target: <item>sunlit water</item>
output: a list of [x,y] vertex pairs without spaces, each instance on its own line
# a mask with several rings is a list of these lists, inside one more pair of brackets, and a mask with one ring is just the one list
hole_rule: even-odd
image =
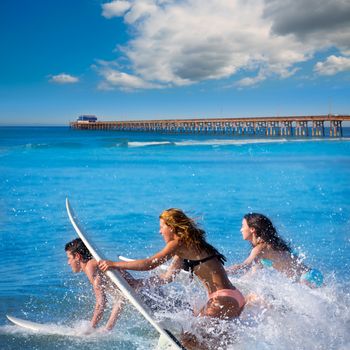
[[[162,247],[163,243],[158,231],[158,215],[164,209],[177,206],[196,219],[207,232],[208,240],[227,256],[229,264],[242,261],[249,252],[249,245],[241,239],[240,226],[242,216],[249,211],[262,212],[271,218],[282,235],[289,240],[308,265],[319,269],[325,274],[325,286],[315,290],[296,284],[272,270],[263,270],[257,274],[232,277],[232,282],[246,294],[254,291],[265,301],[246,309],[239,321],[214,323],[193,318],[189,308],[173,308],[168,298],[159,301],[172,311],[157,311],[154,317],[165,322],[176,334],[182,329],[197,333],[198,337],[210,335],[217,349],[348,349],[350,345],[349,249],[350,245],[350,139],[347,135],[342,139],[235,139],[217,136],[207,137],[193,136],[74,131],[67,128],[4,128],[0,129],[0,251],[2,262],[0,273],[0,349],[153,349],[157,342],[157,334],[131,306],[127,306],[113,331],[109,334],[97,333],[86,335],[94,304],[92,289],[84,275],[72,273],[66,262],[64,244],[76,236],[65,212],[65,197],[69,196],[71,203],[87,232],[106,257],[116,260],[118,255],[140,258],[150,255]],[[200,307],[206,297],[204,290],[194,281],[179,282],[164,287],[163,294],[189,303],[191,307]],[[6,319],[6,314],[47,324],[49,328],[41,333],[21,330]]]

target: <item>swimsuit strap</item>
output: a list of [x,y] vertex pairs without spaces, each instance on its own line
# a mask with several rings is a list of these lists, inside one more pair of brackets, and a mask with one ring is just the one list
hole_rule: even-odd
[[270,259],[262,258],[261,257],[260,262],[263,266],[268,268],[273,267],[273,261]]
[[183,267],[182,265],[183,270],[188,271],[190,271],[193,275],[193,271],[195,267],[214,258],[218,258],[222,264],[222,258],[221,254],[215,254],[199,260],[197,260],[183,259]]

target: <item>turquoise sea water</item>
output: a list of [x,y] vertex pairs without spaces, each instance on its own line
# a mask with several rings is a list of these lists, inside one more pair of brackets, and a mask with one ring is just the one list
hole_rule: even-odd
[[[0,272],[0,349],[152,349],[157,341],[157,334],[131,307],[127,307],[112,334],[80,336],[92,312],[94,300],[91,288],[85,276],[72,273],[66,262],[64,244],[76,237],[65,212],[65,199],[68,195],[85,229],[108,258],[116,259],[119,254],[137,258],[149,256],[164,245],[158,230],[158,216],[163,209],[177,206],[196,219],[207,232],[208,240],[227,256],[229,264],[242,261],[249,252],[249,245],[241,239],[240,228],[242,216],[249,211],[262,212],[271,218],[284,238],[289,239],[308,265],[319,268],[324,274],[326,285],[314,291],[292,282],[273,271],[265,270],[254,276],[232,277],[232,282],[245,293],[255,292],[264,298],[270,307],[245,312],[241,324],[217,324],[219,330],[230,329],[230,336],[221,335],[221,349],[346,349],[350,347],[349,327],[350,323],[349,266],[350,248],[350,132],[346,129],[344,139],[235,139],[217,136],[167,135],[134,133],[77,131],[62,127],[0,127],[0,253],[2,261]],[[193,305],[205,300],[205,293],[194,283],[183,286],[179,284],[165,287],[165,293],[175,293]],[[54,334],[38,333],[20,330],[6,319],[6,314],[50,324]],[[196,322],[189,312],[180,310],[157,315],[159,319],[166,318],[183,329]],[[207,326],[208,334],[213,327]]]

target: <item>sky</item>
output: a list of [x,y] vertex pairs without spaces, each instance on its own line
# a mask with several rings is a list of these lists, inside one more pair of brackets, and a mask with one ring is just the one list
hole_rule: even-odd
[[79,0],[0,0],[0,125],[65,125],[82,114],[94,114],[101,120],[130,120],[149,119],[280,116],[339,114],[350,114],[350,0],[127,0],[123,1]]

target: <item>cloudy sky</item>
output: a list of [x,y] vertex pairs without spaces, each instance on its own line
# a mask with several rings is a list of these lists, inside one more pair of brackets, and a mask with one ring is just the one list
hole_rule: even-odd
[[340,0],[122,0],[109,1],[91,0],[62,0],[58,1],[36,0],[0,0],[1,53],[0,58],[0,124],[64,124],[82,114],[95,114],[102,120],[119,120],[200,117],[226,117],[335,114],[350,114],[350,0]]

